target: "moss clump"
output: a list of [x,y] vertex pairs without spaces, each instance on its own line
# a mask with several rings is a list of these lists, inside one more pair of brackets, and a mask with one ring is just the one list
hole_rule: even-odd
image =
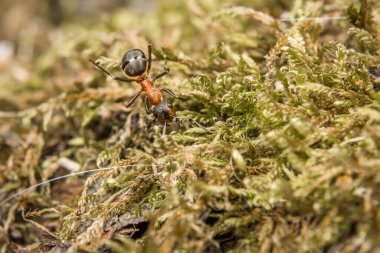
[[[15,192],[41,181],[72,172],[111,166],[86,178],[78,177],[68,178],[40,188],[6,202],[1,209],[0,239],[3,253],[10,245],[13,250],[72,252],[178,252],[328,252],[377,251],[380,234],[379,180],[380,112],[379,96],[371,68],[380,64],[379,27],[370,16],[378,14],[379,4],[362,1],[346,7],[332,0],[323,4],[298,1],[290,4],[274,1],[253,4],[249,1],[230,1],[229,5],[217,0],[197,1],[187,3],[164,1],[154,13],[144,18],[125,9],[115,10],[100,22],[90,21],[79,25],[73,21],[63,24],[54,33],[56,39],[53,46],[29,60],[36,67],[23,87],[21,94],[41,94],[33,100],[17,101],[0,96],[0,104],[5,109],[26,109],[17,113],[1,112],[0,196],[5,199]],[[120,56],[128,49],[136,47],[143,49],[152,41],[154,58],[153,72],[159,72],[164,59],[171,70],[170,75],[157,82],[160,86],[169,87],[186,100],[173,102],[180,116],[190,116],[214,131],[210,135],[188,122],[172,124],[169,135],[162,136],[160,125],[146,133],[143,103],[138,101],[133,108],[126,109],[124,105],[139,88],[137,84],[124,84],[108,79],[87,61],[96,57],[101,65],[117,73]],[[348,9],[349,20],[319,20],[307,19],[284,22],[279,20],[279,16],[300,17],[333,16],[346,15]],[[9,85],[13,77],[4,73],[0,85],[12,99],[18,92]],[[257,10],[272,10],[267,15]],[[22,216],[22,206],[28,211]]]

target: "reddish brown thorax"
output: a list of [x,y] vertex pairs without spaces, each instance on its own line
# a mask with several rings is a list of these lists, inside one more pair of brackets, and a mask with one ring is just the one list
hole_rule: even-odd
[[150,104],[154,106],[158,104],[162,101],[162,94],[160,90],[154,86],[154,84],[151,80],[147,79],[145,79],[140,82],[141,85],[143,90],[145,91],[147,97]]

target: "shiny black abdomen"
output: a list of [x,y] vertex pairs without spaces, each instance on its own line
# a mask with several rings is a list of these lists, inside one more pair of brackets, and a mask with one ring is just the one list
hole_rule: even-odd
[[122,68],[125,73],[129,76],[134,77],[142,75],[146,70],[147,66],[147,60],[143,51],[142,51],[138,49],[133,49],[128,51],[124,54],[124,55],[122,59]]

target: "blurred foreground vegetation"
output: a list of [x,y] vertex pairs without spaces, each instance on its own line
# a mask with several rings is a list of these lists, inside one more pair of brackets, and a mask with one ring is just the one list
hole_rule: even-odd
[[[0,202],[30,186],[52,178],[95,168],[115,168],[63,179],[33,189],[3,203],[0,208],[0,252],[374,252],[380,249],[380,97],[379,93],[380,35],[380,4],[376,1],[308,1],[192,0],[153,2],[136,9],[124,8],[124,1],[117,1],[103,12],[90,11],[84,14],[69,8],[71,0],[57,7],[52,0],[46,6],[34,1],[26,3],[5,1],[0,4],[7,11],[0,18],[4,32],[0,38]],[[190,116],[215,133],[209,134],[186,121],[174,123],[165,137],[161,135],[161,125],[146,132],[146,116],[142,99],[138,100],[131,109],[124,106],[140,88],[138,84],[119,83],[107,77],[87,60],[91,58],[118,74],[121,57],[128,49],[139,48],[145,51],[148,43],[153,43],[153,73],[161,72],[165,60],[170,69],[169,75],[157,81],[158,85],[172,89],[185,100],[173,100],[179,116]],[[310,19],[283,21],[278,19],[322,16],[348,18],[334,20]]]

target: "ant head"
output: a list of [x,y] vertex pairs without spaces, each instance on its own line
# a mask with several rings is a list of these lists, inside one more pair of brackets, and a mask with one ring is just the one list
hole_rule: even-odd
[[170,101],[164,100],[163,99],[160,103],[153,108],[153,115],[160,121],[167,121],[171,122],[173,119],[175,115],[175,111]]
[[142,50],[136,49],[131,49],[125,53],[122,59],[122,70],[129,76],[134,77],[141,76],[146,71],[147,67],[147,60],[145,55]]

